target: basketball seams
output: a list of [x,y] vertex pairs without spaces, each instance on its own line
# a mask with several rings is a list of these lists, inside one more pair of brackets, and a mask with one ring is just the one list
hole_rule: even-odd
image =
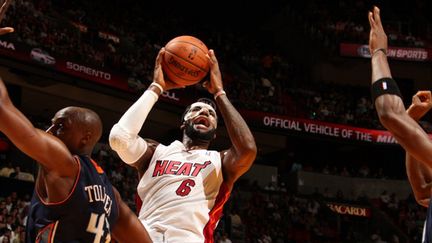
[[193,36],[183,35],[184,36],[179,36],[169,41],[165,46],[165,55],[162,61],[162,66],[166,73],[168,78],[177,83],[188,86],[199,82],[207,75],[210,70],[209,62],[207,56],[209,50],[205,44],[199,39]]
[[[173,70],[170,65],[166,62],[165,58],[161,61],[163,61],[165,65],[164,66],[165,69],[169,69],[166,71],[168,71],[173,75],[179,78],[180,79],[187,81],[192,81],[190,82],[198,81],[195,79],[188,79],[183,76],[178,75],[177,72],[173,71]],[[179,57],[178,56],[173,54],[170,52],[168,52],[172,55],[175,56]],[[184,60],[183,57],[182,60]]]
[[[201,47],[196,45],[195,43],[187,41],[181,40],[176,40],[174,41],[170,41],[170,42],[166,44],[165,48],[168,48],[168,46],[174,43],[181,43],[185,44],[186,43],[196,47],[202,51],[205,55],[208,53],[208,49],[206,50],[202,48]],[[197,41],[198,43],[198,40]]]
[[[206,72],[209,70],[206,70],[200,67],[186,59],[180,56],[179,56],[172,52],[168,50],[165,51],[167,52],[171,55],[181,59],[188,63],[189,64],[190,64],[204,72]],[[167,62],[166,64],[168,64]]]

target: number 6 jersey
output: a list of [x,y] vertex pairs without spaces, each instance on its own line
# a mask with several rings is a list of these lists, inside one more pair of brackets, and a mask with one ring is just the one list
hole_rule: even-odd
[[181,141],[175,141],[168,146],[159,144],[154,153],[147,170],[140,180],[137,189],[142,203],[139,218],[146,228],[155,243],[165,242],[174,243],[213,242],[213,232],[222,214],[223,206],[229,197],[230,191],[223,181],[220,152],[201,149],[187,151]]

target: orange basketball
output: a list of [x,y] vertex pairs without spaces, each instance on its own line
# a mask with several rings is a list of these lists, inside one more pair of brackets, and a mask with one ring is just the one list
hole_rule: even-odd
[[185,35],[183,36],[179,36],[169,41],[165,46],[166,51],[162,63],[162,67],[166,78],[178,84],[186,86],[195,84],[201,81],[207,74],[209,70],[209,62],[206,56],[208,52],[208,48],[202,41],[195,37]]

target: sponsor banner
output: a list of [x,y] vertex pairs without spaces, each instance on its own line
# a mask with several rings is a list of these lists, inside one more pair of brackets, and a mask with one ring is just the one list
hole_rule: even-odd
[[131,91],[128,86],[127,77],[126,75],[118,74],[111,71],[104,70],[99,68],[95,68],[68,60],[59,60],[56,65],[56,69],[61,72],[77,77],[87,80],[93,81],[102,84],[126,91]]
[[321,121],[304,119],[294,118],[267,113],[254,111],[242,111],[241,114],[247,119],[249,124],[278,131],[285,133],[294,132],[298,132],[316,135],[320,135],[330,137],[342,139],[354,140],[372,143],[391,144],[397,144],[396,139],[388,131],[368,129],[324,122]]
[[[393,47],[389,47],[387,53],[387,57],[394,59],[410,61],[431,61],[432,52],[432,48],[415,48]],[[345,43],[340,43],[340,55],[343,56],[361,57],[366,58],[370,58],[369,48],[368,45],[355,44]]]
[[344,215],[349,215],[353,216],[366,217],[368,218],[371,217],[371,209],[368,207],[358,206],[345,204],[341,204],[330,202],[326,204],[333,212]]
[[[121,74],[106,70],[92,67],[70,60],[66,60],[55,57],[48,52],[40,48],[31,48],[24,44],[7,40],[0,39],[0,55],[20,61],[33,65],[36,65],[58,71],[72,76],[106,85],[125,91],[132,93],[136,93],[138,92],[128,87],[128,78],[125,74]],[[172,91],[164,91],[160,98],[166,102],[178,105],[185,106],[195,101],[198,96],[196,93],[192,94],[190,89],[180,89]]]
[[41,48],[32,48],[24,44],[13,42],[8,40],[0,39],[0,55],[5,56],[34,65],[38,65],[64,73],[72,76],[106,85],[129,92],[133,92],[128,86],[128,78],[125,74],[120,74],[98,68],[94,68],[89,66],[72,61],[63,59],[58,57],[54,57],[51,53]]
[[12,42],[11,42],[4,40],[0,40],[0,48],[3,50],[10,50],[8,51],[14,52],[16,51],[15,44]]
[[31,61],[30,57],[29,48],[25,45],[7,40],[8,39],[0,39],[0,55],[10,57],[8,58],[16,59],[22,61]]
[[[120,43],[120,38],[117,36],[113,34],[107,32],[101,31],[97,31],[98,37],[102,39],[114,41],[112,42],[116,43]],[[89,32],[89,28],[85,25],[77,22],[71,21],[70,20],[71,25],[78,29],[81,32],[85,33]],[[91,30],[94,31],[96,30]]]
[[166,102],[176,105],[185,107],[197,100],[193,99],[197,96],[191,95],[187,95],[187,93],[185,91],[181,90],[167,90],[169,91],[165,91],[161,94],[160,99]]
[[[241,110],[239,111],[248,122],[251,125],[284,133],[298,132],[307,134],[327,136],[341,139],[345,139],[384,144],[395,144],[397,143],[393,136],[387,131],[361,128],[312,120],[294,118],[256,111],[251,111]],[[61,72],[65,74],[109,86],[132,93],[138,93],[128,86],[128,78],[126,74],[119,73],[89,66],[70,60],[55,57],[45,50],[41,48],[32,48],[24,44],[13,42],[6,39],[0,39],[0,55],[31,64]],[[198,91],[188,87],[189,88],[172,90],[164,92],[161,96],[161,100],[179,106],[185,107],[204,95]]]

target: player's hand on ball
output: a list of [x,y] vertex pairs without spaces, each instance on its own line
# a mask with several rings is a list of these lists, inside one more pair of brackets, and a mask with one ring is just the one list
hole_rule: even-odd
[[417,121],[421,119],[432,107],[432,96],[430,91],[418,91],[412,98],[412,103],[408,109],[407,110],[408,115],[412,118]]
[[162,86],[164,91],[179,88],[184,88],[185,86],[177,84],[171,81],[164,79],[164,76],[161,63],[163,59],[163,55],[165,54],[165,48],[161,48],[156,59],[156,62],[154,72],[153,82],[155,82]]
[[181,85],[186,86],[194,85],[206,77],[209,71],[209,63],[207,55],[209,51],[206,45],[199,39],[193,36],[183,35],[171,39],[165,46],[165,53],[161,65],[166,79]]
[[210,49],[208,55],[210,66],[210,78],[209,82],[208,80],[203,83],[203,87],[207,89],[211,94],[216,94],[218,91],[223,90],[223,86],[222,77],[219,66],[218,61],[214,53],[214,50]]

